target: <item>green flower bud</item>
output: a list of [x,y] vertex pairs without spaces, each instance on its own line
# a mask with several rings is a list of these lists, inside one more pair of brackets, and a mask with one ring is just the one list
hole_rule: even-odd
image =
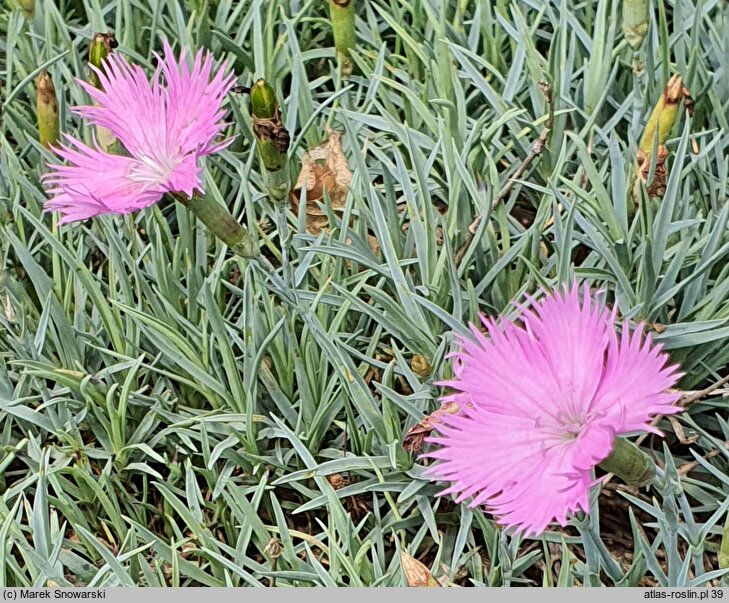
[[277,172],[285,167],[290,140],[290,136],[283,123],[280,116],[279,106],[273,89],[264,79],[259,79],[252,88],[250,94],[253,125],[253,132],[256,139],[259,156],[267,172]]
[[[97,31],[89,46],[89,65],[98,69],[104,72],[104,61],[113,51],[118,45],[114,34],[110,32],[105,34]],[[106,128],[96,125],[96,137],[99,144],[102,148],[110,152],[118,152],[119,148],[116,137]],[[89,71],[89,83],[98,89],[102,89],[101,82],[96,72],[90,68]]]
[[39,139],[40,143],[45,146],[53,145],[59,140],[60,135],[59,109],[55,89],[51,77],[46,70],[42,70],[36,79],[37,89],[36,102]]
[[[89,64],[99,69],[103,69],[103,62],[112,52],[118,45],[115,37],[113,33],[96,33],[92,41],[89,46]],[[96,88],[101,89],[101,84],[97,75],[93,70],[90,70],[89,81]]]

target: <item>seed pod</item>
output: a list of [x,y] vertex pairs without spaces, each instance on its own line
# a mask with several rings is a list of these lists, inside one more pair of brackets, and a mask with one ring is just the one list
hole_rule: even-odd
[[432,372],[432,367],[429,361],[426,357],[419,354],[415,354],[412,359],[411,364],[412,369],[415,373],[424,378],[429,377]]
[[[118,45],[114,34],[110,32],[105,34],[100,32],[95,34],[93,39],[89,46],[89,65],[94,67],[103,71],[103,62],[112,52]],[[97,74],[93,69],[90,69],[89,82],[95,87],[99,89],[102,87]]]
[[[118,47],[118,43],[113,33],[109,32],[105,34],[97,31],[89,46],[89,83],[98,89],[102,90],[102,85],[98,75],[94,68],[104,72],[104,60]],[[117,150],[117,139],[106,127],[96,125],[96,138],[101,148],[112,152]]]
[[355,25],[355,0],[329,0],[329,7],[336,51],[341,63],[343,75],[349,75],[352,70],[352,65],[350,53],[350,49],[354,48],[356,44]]
[[678,113],[680,103],[685,94],[686,90],[683,86],[681,77],[676,74],[670,78],[648,121],[638,148],[645,153],[650,153],[653,147],[654,139],[657,131],[659,145],[665,144],[675,123]]
[[265,80],[259,79],[252,88],[250,94],[253,123],[253,130],[257,143],[258,152],[262,162],[269,172],[275,172],[282,169],[286,163],[286,156],[290,142],[290,137],[281,119],[279,107],[274,90]]
[[647,33],[649,25],[649,9],[648,0],[624,0],[622,7],[622,31],[628,45],[635,51],[639,49],[643,42]]
[[60,135],[59,109],[55,89],[51,77],[46,70],[42,70],[38,76],[36,81],[37,87],[37,93],[36,100],[39,140],[41,144],[47,147],[54,144],[59,140]]
[[[664,144],[670,135],[678,116],[681,100],[683,100],[686,110],[689,114],[693,113],[694,103],[689,90],[683,86],[680,75],[674,75],[670,79],[649,118],[637,151],[637,170],[632,189],[633,202],[637,206],[639,196],[639,180],[646,184],[648,196],[660,197],[665,193],[668,176],[668,172],[666,163],[669,153]],[[653,161],[652,155],[654,142],[657,137],[654,175],[652,181],[647,182]]]

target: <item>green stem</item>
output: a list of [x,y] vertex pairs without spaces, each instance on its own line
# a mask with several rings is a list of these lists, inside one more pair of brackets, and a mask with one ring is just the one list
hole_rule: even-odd
[[352,64],[350,50],[356,46],[355,23],[355,0],[329,0],[330,15],[337,54],[341,62],[342,73],[346,75],[350,74],[352,70]]
[[173,193],[169,196],[187,207],[219,238],[236,254],[248,260],[266,277],[270,280],[275,289],[275,293],[292,309],[298,312],[304,322],[312,332],[326,340],[327,335],[322,326],[310,308],[302,304],[295,287],[283,280],[275,268],[266,257],[261,254],[257,245],[250,236],[246,229],[239,224],[227,209],[210,198],[195,196],[191,199],[178,193]]
[[622,31],[626,41],[633,50],[637,51],[643,43],[647,33],[650,21],[649,16],[649,5],[648,0],[623,0],[623,7]]
[[282,270],[286,286],[290,284],[288,260],[288,227],[286,213],[290,188],[290,180],[288,162],[288,153],[290,138],[281,118],[279,106],[274,89],[264,79],[259,79],[253,86],[250,93],[253,130],[260,159],[264,186],[269,195],[275,202],[282,259]]
[[194,195],[191,199],[174,192],[171,196],[177,201],[188,207],[209,230],[237,254],[244,258],[249,259],[257,258],[260,253],[258,246],[246,229],[241,225],[237,221],[224,206],[218,203],[208,196],[202,196]]
[[614,443],[613,449],[609,456],[599,464],[602,469],[617,476],[627,484],[635,486],[645,484],[651,481],[656,474],[656,467],[654,461],[636,445],[626,439],[618,437]]

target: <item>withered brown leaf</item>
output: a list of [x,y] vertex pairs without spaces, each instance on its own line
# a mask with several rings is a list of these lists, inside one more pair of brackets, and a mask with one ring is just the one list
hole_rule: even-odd
[[404,551],[401,554],[401,563],[406,581],[409,587],[440,587],[439,583],[431,574],[427,567],[422,563]]
[[442,416],[449,414],[454,414],[458,412],[459,408],[455,402],[445,402],[439,409],[427,416],[410,429],[408,431],[403,440],[403,448],[407,451],[416,453],[421,451],[424,440],[433,430]]

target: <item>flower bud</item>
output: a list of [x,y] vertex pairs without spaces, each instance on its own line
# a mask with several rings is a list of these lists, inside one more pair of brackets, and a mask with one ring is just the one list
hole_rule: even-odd
[[53,145],[59,140],[60,136],[59,109],[56,95],[51,76],[46,70],[42,70],[38,76],[36,81],[37,87],[36,103],[39,138],[40,143],[47,147]]
[[670,78],[648,121],[638,148],[646,154],[652,152],[656,129],[658,133],[658,146],[663,145],[668,138],[678,115],[679,105],[684,95],[684,89],[681,77],[676,74]]
[[[98,69],[104,72],[104,61],[113,51],[118,45],[114,34],[110,32],[105,34],[97,32],[89,46],[89,65]],[[112,152],[116,151],[116,138],[106,127],[96,125],[96,135],[97,141],[102,149]],[[98,89],[102,89],[102,85],[98,75],[91,67],[89,70],[89,83]]]
[[[119,45],[113,33],[96,33],[92,41],[89,46],[89,65],[97,68],[103,70],[103,60]],[[92,70],[90,70],[89,81],[96,88],[101,89],[101,84],[97,74]]]
[[278,200],[285,197],[289,182],[286,168],[287,154],[290,142],[290,136],[281,119],[280,112],[274,89],[264,79],[259,79],[252,87],[250,93],[251,109],[253,124],[253,132],[257,142],[258,154],[265,169],[264,178],[270,195]]

